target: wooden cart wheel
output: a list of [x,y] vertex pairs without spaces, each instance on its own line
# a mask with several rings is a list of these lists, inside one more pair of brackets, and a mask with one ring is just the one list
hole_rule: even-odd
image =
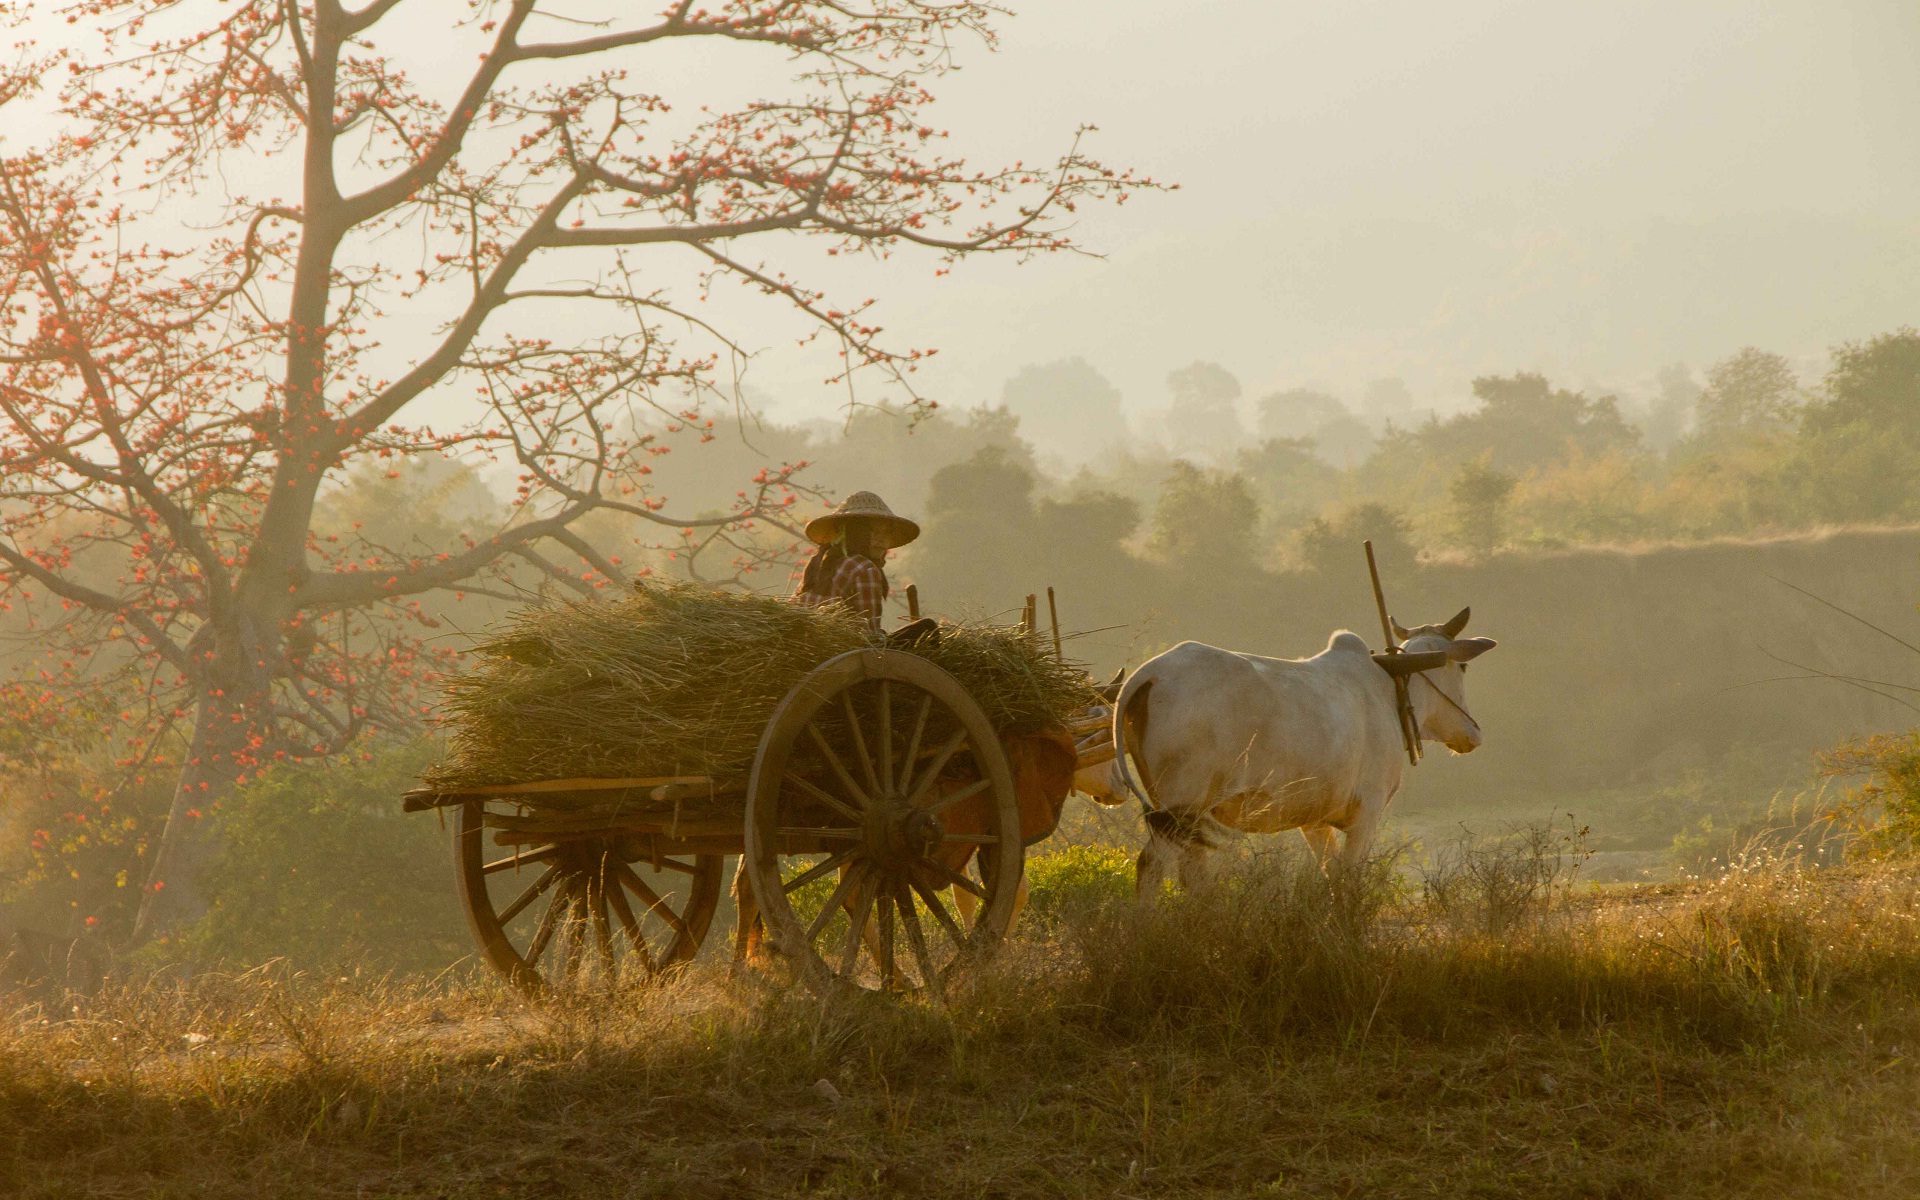
[[[814,988],[942,989],[955,971],[993,951],[1011,924],[1024,866],[1018,803],[1008,762],[985,712],[951,675],[911,653],[862,649],[823,663],[784,698],[763,735],[747,786],[746,871],[773,949],[794,963]],[[982,904],[970,928],[958,917],[949,889],[970,891]]]
[[627,856],[616,837],[596,836],[520,847],[487,845],[484,822],[487,805],[503,803],[476,798],[464,801],[456,810],[455,856],[458,886],[471,929],[488,963],[526,992],[636,971],[648,979],[694,958],[712,920],[721,892],[724,855],[662,858],[657,865]]

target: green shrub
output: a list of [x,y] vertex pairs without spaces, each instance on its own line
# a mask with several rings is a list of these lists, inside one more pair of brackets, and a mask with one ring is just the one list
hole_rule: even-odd
[[1861,832],[1866,850],[1882,854],[1909,855],[1920,849],[1920,728],[1903,733],[1876,735],[1849,741],[1819,756],[1823,771],[1829,777],[1863,779],[1859,785],[1851,790],[1832,816]]
[[189,936],[188,946],[197,956],[219,963],[249,965],[284,956],[299,966],[323,969],[436,970],[471,952],[471,943],[455,898],[448,838],[435,814],[403,814],[399,798],[433,757],[429,745],[414,743],[375,747],[367,758],[273,768],[227,796],[215,818],[217,852],[204,870],[203,885],[212,908]]
[[1134,855],[1124,848],[1109,846],[1069,846],[1029,860],[1025,868],[1031,907],[1041,915],[1056,915],[1064,911],[1130,899],[1134,892]]

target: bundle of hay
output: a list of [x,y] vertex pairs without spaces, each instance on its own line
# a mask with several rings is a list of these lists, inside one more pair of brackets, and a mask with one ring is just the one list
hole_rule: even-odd
[[[522,610],[497,634],[478,646],[479,667],[450,684],[442,710],[450,754],[425,775],[428,786],[446,791],[492,784],[566,778],[707,775],[718,779],[744,777],[766,724],[781,698],[809,671],[838,653],[883,644],[860,620],[839,610],[812,609],[779,599],[671,585],[648,587],[614,603],[572,603]],[[937,643],[914,650],[957,677],[1002,734],[1032,731],[1061,723],[1096,701],[1081,670],[1056,658],[1048,641],[1035,633],[977,622],[945,626]]]

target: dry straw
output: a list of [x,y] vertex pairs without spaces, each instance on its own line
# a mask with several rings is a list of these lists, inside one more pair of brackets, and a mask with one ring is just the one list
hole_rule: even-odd
[[[884,644],[860,620],[840,610],[806,608],[780,599],[672,585],[647,587],[613,603],[568,603],[522,610],[476,649],[479,665],[449,685],[441,711],[450,753],[426,775],[428,785],[445,789],[541,779],[702,774],[724,779],[744,776],[765,726],[781,698],[815,666],[845,651]],[[969,622],[944,626],[938,642],[914,650],[957,677],[1002,734],[1047,728],[1097,701],[1081,668],[1056,658],[1046,637],[1017,628]]]

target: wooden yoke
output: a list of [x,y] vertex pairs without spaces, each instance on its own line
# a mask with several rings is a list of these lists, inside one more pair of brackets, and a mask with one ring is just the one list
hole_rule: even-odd
[[[1418,738],[1410,703],[1406,673],[1387,668],[1394,681],[1396,701],[1396,716],[1410,764],[1417,766],[1420,760]],[[1390,658],[1403,652],[1394,639],[1392,624],[1385,602],[1371,539],[1363,541],[1374,596],[1383,631],[1386,655]]]

